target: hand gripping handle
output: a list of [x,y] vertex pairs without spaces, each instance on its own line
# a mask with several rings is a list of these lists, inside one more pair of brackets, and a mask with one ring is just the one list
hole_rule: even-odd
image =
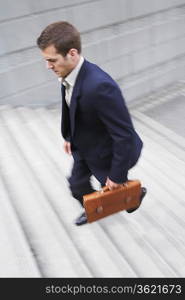
[[[110,191],[108,187],[109,186],[104,186],[104,188],[103,186],[101,190],[99,190],[99,193],[103,193],[109,191]],[[119,185],[116,189],[123,187],[121,186],[126,186],[127,187],[128,186],[127,182],[124,183]]]

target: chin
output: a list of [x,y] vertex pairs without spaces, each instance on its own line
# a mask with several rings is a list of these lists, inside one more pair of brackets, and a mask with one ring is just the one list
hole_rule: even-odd
[[54,73],[58,76],[56,77],[61,77],[63,76],[59,73]]
[[56,74],[60,77],[64,78],[66,76],[64,74],[60,73]]

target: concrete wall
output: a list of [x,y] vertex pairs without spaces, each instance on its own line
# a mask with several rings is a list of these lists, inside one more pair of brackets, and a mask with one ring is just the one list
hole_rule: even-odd
[[0,104],[44,105],[60,101],[60,87],[56,77],[50,72],[45,69],[45,64],[36,46],[35,41],[42,29],[50,23],[61,20],[66,20],[74,24],[81,31],[83,44],[83,53],[86,58],[99,65],[110,73],[118,82],[122,88],[127,102],[133,101],[145,95],[150,94],[160,88],[185,78],[185,0],[67,0],[0,0]]

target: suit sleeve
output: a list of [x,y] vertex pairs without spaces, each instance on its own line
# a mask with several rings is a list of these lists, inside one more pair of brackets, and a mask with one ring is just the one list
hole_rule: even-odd
[[110,172],[106,175],[113,181],[119,183],[124,183],[127,179],[127,174],[129,167],[129,163],[130,155],[132,147],[132,143],[133,125],[127,108],[123,97],[121,92],[119,88],[116,84],[107,82],[102,84],[98,86],[98,95],[95,101],[96,109],[99,119],[101,120],[112,139],[113,143],[113,155]]

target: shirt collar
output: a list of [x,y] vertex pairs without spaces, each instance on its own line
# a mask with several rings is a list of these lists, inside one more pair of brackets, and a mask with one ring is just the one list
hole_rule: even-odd
[[74,69],[72,70],[70,74],[63,79],[61,78],[59,78],[59,82],[60,80],[62,84],[66,85],[66,83],[70,85],[72,87],[74,87],[76,80],[77,77],[82,65],[84,61],[84,59],[81,55],[80,58],[80,59],[78,63]]

